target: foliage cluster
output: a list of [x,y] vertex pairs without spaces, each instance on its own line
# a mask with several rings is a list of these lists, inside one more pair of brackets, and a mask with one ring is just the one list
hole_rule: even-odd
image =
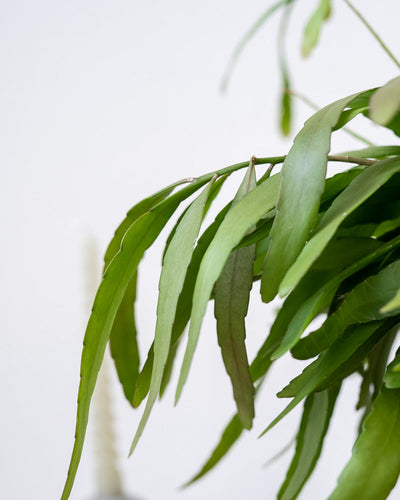
[[[312,360],[304,370],[277,394],[279,398],[291,398],[286,408],[263,432],[267,432],[296,406],[304,401],[294,456],[277,498],[284,500],[296,498],[315,467],[343,380],[357,372],[362,379],[357,407],[365,409],[352,456],[328,500],[361,498],[375,500],[387,498],[400,473],[400,353],[391,358],[400,321],[400,144],[376,146],[330,155],[331,135],[360,114],[400,136],[400,77],[377,89],[364,90],[327,105],[312,116],[297,135],[287,156],[252,159],[214,172],[174,183],[135,205],[117,229],[105,255],[104,277],[97,293],[85,336],[82,357],[75,444],[63,500],[69,497],[82,450],[90,404],[98,373],[108,342],[126,398],[135,409],[148,397],[140,424],[131,447],[132,453],[143,431],[155,401],[167,388],[179,345],[185,342],[185,328],[189,324],[185,353],[176,392],[177,402],[188,376],[207,305],[213,300],[218,341],[226,371],[231,380],[237,411],[206,464],[190,482],[198,480],[220,461],[244,430],[251,428],[255,414],[253,401],[271,365],[288,351],[295,359]],[[154,341],[141,368],[139,359],[134,311],[138,267],[143,256],[184,201],[194,197],[182,211],[167,240],[162,260]],[[270,302],[278,295],[286,297],[267,336],[254,360],[249,364],[245,343],[245,323],[253,282],[260,281],[262,301]],[[212,223],[203,230],[202,223],[228,176],[242,168],[246,172],[234,198],[216,215]],[[307,56],[317,42],[321,26],[330,13],[330,0],[320,0],[304,32],[303,53]],[[246,36],[234,52],[233,64],[247,41],[272,13],[282,10],[281,36],[283,41],[293,0],[273,4]],[[288,132],[290,124],[290,83],[285,59],[281,57],[283,87],[281,130]],[[350,169],[326,179],[327,166],[331,161],[350,164]],[[321,327],[309,333],[307,326],[319,315],[326,315]],[[273,173],[278,164],[282,170]]]

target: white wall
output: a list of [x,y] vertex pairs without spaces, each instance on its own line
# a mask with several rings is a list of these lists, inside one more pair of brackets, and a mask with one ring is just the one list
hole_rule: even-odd
[[[269,23],[249,45],[235,72],[227,97],[218,93],[219,78],[237,40],[271,1],[235,2],[226,0],[195,2],[177,0],[16,1],[0,2],[0,78],[1,250],[1,319],[0,379],[2,402],[0,417],[0,453],[1,497],[10,500],[59,498],[72,448],[81,345],[87,314],[85,302],[85,247],[90,234],[97,240],[100,255],[127,209],[140,199],[179,178],[203,173],[256,156],[283,154],[292,141],[282,139],[276,129],[279,80],[275,49],[277,17]],[[156,409],[133,458],[124,460],[141,412],[132,413],[124,402],[119,387],[115,388],[119,442],[127,491],[149,500],[273,498],[284,476],[290,453],[265,470],[261,465],[291,439],[298,424],[296,412],[260,441],[255,438],[282,406],[273,396],[298,368],[283,362],[273,371],[260,398],[255,429],[241,441],[222,465],[198,485],[181,493],[176,488],[191,476],[207,457],[234,408],[216,342],[212,314],[205,323],[189,381],[179,406],[173,409],[173,390]],[[323,32],[321,43],[309,61],[299,58],[298,42],[302,27],[316,2],[300,0],[294,14],[288,49],[296,88],[321,105],[358,90],[378,85],[395,76],[397,69],[341,0],[334,2],[334,16]],[[309,500],[325,499],[350,452],[349,442],[357,424],[353,411],[358,380],[347,385],[326,448],[328,452],[301,498]],[[154,324],[155,296],[160,255],[157,250],[148,252],[142,269],[138,313],[143,354],[151,339]],[[394,51],[398,48],[399,3],[395,1],[358,0],[357,4]],[[93,470],[94,447],[89,435],[71,499],[84,500],[95,493]],[[272,319],[271,308],[254,302],[249,320],[249,350],[254,353]],[[370,137],[395,142],[395,138],[359,123]],[[301,102],[296,109],[297,130],[310,111]],[[342,134],[334,144],[337,151],[357,144]]]

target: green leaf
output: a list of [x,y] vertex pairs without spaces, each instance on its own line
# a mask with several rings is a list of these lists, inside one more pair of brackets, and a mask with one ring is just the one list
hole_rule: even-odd
[[[172,365],[176,354],[175,345],[180,342],[181,337],[188,322],[189,322],[194,288],[200,264],[204,254],[231,205],[231,202],[222,209],[216,217],[214,222],[206,229],[199,239],[197,244],[194,249],[190,263],[188,267],[182,291],[179,297],[172,331],[171,346],[169,357],[167,361],[167,365]],[[137,381],[134,399],[134,406],[138,407],[142,401],[147,395],[149,388],[153,362],[153,344],[149,350],[147,358]]]
[[[351,183],[335,200],[327,211],[314,231],[313,235],[285,276],[279,289],[280,295],[285,295],[290,289],[294,287],[311,266],[316,259],[321,253],[327,244],[332,238],[342,221],[376,191],[393,175],[400,170],[400,157],[380,161],[369,167],[358,176]],[[271,234],[271,238],[273,229],[272,227]]]
[[285,74],[283,87],[281,95],[281,106],[280,110],[281,114],[280,119],[280,130],[284,136],[288,136],[291,131],[292,111],[292,97],[290,93],[290,83],[289,78]]
[[384,126],[388,125],[400,111],[400,76],[393,79],[375,91],[370,100],[370,111],[369,115],[372,120],[381,125]]
[[287,406],[266,428],[261,435],[265,434],[272,428],[307,396],[316,391],[320,391],[328,388],[354,371],[370,349],[392,328],[398,319],[391,318],[387,324],[383,321],[351,326],[344,336],[335,341],[331,347],[324,352],[313,362],[304,369],[302,374],[291,381],[278,395],[280,397],[290,397],[294,396],[294,398]]
[[71,490],[79,463],[86,431],[91,398],[93,394],[98,372],[100,368],[106,347],[118,309],[123,299],[126,289],[137,271],[137,267],[146,249],[151,246],[181,201],[192,194],[210,179],[210,174],[198,179],[194,182],[155,206],[152,211],[148,211],[140,217],[129,228],[122,239],[119,252],[112,259],[105,272],[96,296],[85,334],[81,364],[81,379],[78,394],[78,404],[74,446],[66,482],[61,500],[67,500]]
[[[245,323],[253,280],[253,264],[255,257],[255,244],[235,250],[231,253],[215,285],[214,293],[215,309],[215,315],[217,322],[217,336],[226,370],[231,380],[234,397],[237,406],[239,418],[245,428],[250,430],[254,416],[254,388],[250,373],[245,343],[246,332]],[[253,164],[250,166],[246,175],[233,202],[232,207],[249,192],[256,187],[256,181]]]
[[391,300],[384,305],[379,311],[383,314],[395,312],[400,310],[400,290],[398,290]]
[[316,45],[318,41],[322,24],[329,18],[331,10],[330,0],[320,0],[317,8],[314,12],[306,25],[303,36],[302,45],[302,53],[304,57],[308,57],[313,49]]
[[[289,314],[286,313],[286,308],[282,307],[282,313],[287,315],[287,320],[284,324],[284,336],[280,345],[272,355],[272,359],[277,359],[293,347],[298,341],[304,330],[314,317],[329,305],[343,277],[343,273],[348,273],[347,268],[364,257],[373,255],[375,251],[383,245],[379,242],[368,238],[356,238],[352,239],[343,238],[332,240],[315,263],[311,271],[301,280],[299,284],[289,296],[287,300],[299,289],[301,290],[303,282],[307,283],[307,278],[315,276],[312,290],[308,289],[300,301],[296,301]],[[326,271],[319,274],[314,271]]]
[[219,442],[213,451],[211,455],[199,472],[184,485],[184,488],[192,484],[202,477],[214,467],[227,453],[243,432],[243,427],[237,415],[235,415],[229,423],[223,433]]
[[118,252],[120,250],[121,242],[126,232],[133,223],[144,214],[153,208],[168,197],[176,187],[186,182],[190,182],[192,179],[184,179],[173,184],[142,200],[128,211],[126,218],[122,222],[116,230],[114,236],[109,244],[104,256],[105,268],[106,269],[112,259]]
[[363,431],[357,440],[353,449],[352,457],[339,478],[337,486],[327,500],[351,500],[358,498],[365,500],[382,500],[386,499],[396,482],[400,472],[400,390],[387,388],[382,386],[381,392],[374,402],[372,410],[365,421]]
[[308,396],[305,401],[304,408],[299,431],[296,440],[296,447],[294,456],[289,468],[286,479],[281,488],[278,495],[278,500],[294,500],[299,494],[315,467],[321,452],[325,436],[327,432],[332,414],[340,387],[338,385],[330,389]]
[[400,279],[400,261],[396,261],[384,268],[377,274],[370,277],[363,281],[350,291],[338,309],[328,317],[322,326],[318,329],[299,341],[297,345],[293,348],[293,352],[297,359],[301,359],[313,357],[333,343],[344,331],[350,325],[356,323],[365,323],[398,314],[400,309],[396,309],[384,312],[381,310],[398,291]]
[[280,180],[279,175],[274,175],[252,190],[229,211],[217,232],[214,239],[207,250],[201,263],[194,291],[188,342],[183,362],[176,395],[176,401],[178,400],[188,375],[189,370],[194,351],[196,347],[203,317],[215,282],[218,278],[233,248],[238,244],[249,229],[260,220],[260,218],[275,206],[279,188]]
[[212,185],[213,180],[192,203],[179,224],[171,240],[167,250],[159,281],[159,295],[157,307],[157,318],[154,339],[154,358],[148,398],[145,409],[130,449],[131,455],[144,429],[154,404],[158,396],[170,347],[172,328],[179,296],[182,290],[187,269],[200,228],[203,218],[205,205]]
[[394,360],[388,365],[386,375],[385,373],[384,379],[385,385],[390,389],[400,389],[400,349],[398,349],[395,356]]
[[263,301],[268,302],[275,297],[281,280],[300,252],[306,242],[309,238],[309,234],[315,223],[322,194],[324,190],[327,161],[327,157],[330,147],[330,139],[331,133],[343,110],[356,96],[353,95],[325,107],[310,118],[295,139],[294,143],[283,164],[281,172],[282,181],[277,208],[277,214],[270,235],[271,240],[264,266],[261,283],[261,292]]
[[110,336],[110,346],[111,352],[115,365],[125,396],[128,402],[133,406],[133,398],[135,390],[135,386],[139,371],[140,360],[136,335],[136,330],[134,314],[134,304],[136,296],[136,290],[137,272],[128,285],[128,286],[117,312],[112,328]]

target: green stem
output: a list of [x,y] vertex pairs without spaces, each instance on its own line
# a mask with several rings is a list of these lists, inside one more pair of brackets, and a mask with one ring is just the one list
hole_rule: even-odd
[[359,11],[353,6],[349,0],[344,0],[345,2],[349,7],[358,17],[370,32],[375,38],[381,46],[383,49],[396,65],[400,70],[400,63],[381,38],[372,27]]

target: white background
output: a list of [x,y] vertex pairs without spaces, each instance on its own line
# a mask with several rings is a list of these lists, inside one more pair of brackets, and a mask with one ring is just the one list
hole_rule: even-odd
[[[255,156],[284,154],[293,140],[283,140],[276,129],[279,80],[276,56],[277,16],[272,19],[250,43],[234,74],[227,96],[218,93],[219,79],[237,40],[272,1],[258,0],[249,3],[224,0],[195,2],[179,0],[121,1],[0,1],[0,69],[1,259],[0,378],[2,402],[0,417],[0,455],[1,497],[8,500],[55,500],[61,495],[73,442],[81,345],[88,314],[86,261],[89,240],[96,239],[99,263],[113,231],[130,206],[142,198],[179,178],[201,174]],[[205,322],[192,370],[180,404],[173,409],[173,387],[157,406],[134,456],[128,462],[125,458],[142,410],[131,412],[116,384],[114,398],[120,460],[127,492],[146,500],[273,499],[284,477],[290,453],[265,469],[261,465],[293,438],[299,415],[296,411],[260,441],[255,438],[283,406],[273,396],[300,367],[281,360],[273,370],[260,396],[254,430],[242,439],[225,461],[199,485],[180,492],[177,488],[197,470],[211,450],[234,409],[229,384],[220,359],[211,313]],[[383,83],[396,75],[396,68],[343,2],[334,0],[334,14],[322,34],[321,43],[308,61],[301,60],[298,47],[302,28],[317,1],[300,0],[295,8],[287,47],[295,88],[321,105],[351,93]],[[323,457],[301,499],[318,500],[326,498],[349,455],[358,420],[354,411],[358,378],[347,384],[325,446]],[[155,300],[161,245],[147,255],[142,269],[137,310],[143,357],[151,340],[154,326]],[[398,1],[357,1],[362,11],[398,56]],[[95,494],[94,461],[96,448],[90,428],[71,500],[87,500]],[[249,352],[253,356],[274,316],[270,306],[260,305],[256,293],[248,320]],[[355,123],[377,142],[397,140],[359,121]],[[334,144],[334,151],[358,146],[357,142],[341,134]],[[296,108],[296,130],[311,111],[299,102]]]

